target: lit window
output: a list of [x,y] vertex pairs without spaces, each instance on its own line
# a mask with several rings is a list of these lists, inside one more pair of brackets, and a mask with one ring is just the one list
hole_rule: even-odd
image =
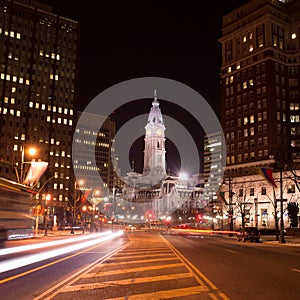
[[73,109],[70,109],[70,115],[73,115]]
[[58,60],[60,60],[60,55],[58,53],[56,56],[57,61]]
[[58,107],[58,112],[61,113],[62,113],[62,107]]
[[72,120],[69,120],[69,125],[72,126]]
[[40,50],[40,51],[39,55],[42,56],[43,56],[43,50]]
[[46,105],[44,104],[42,104],[41,107],[42,110],[45,110],[46,109]]
[[15,82],[17,82],[17,76],[13,76],[13,77],[12,81]]
[[10,109],[10,114],[13,115],[14,115],[14,109]]
[[7,114],[7,108],[3,108],[3,113],[4,115]]
[[8,102],[8,97],[4,97],[4,103],[8,103],[9,101]]
[[254,123],[254,115],[251,115],[250,118],[250,123]]
[[16,116],[19,117],[21,116],[21,111],[17,110],[16,112]]
[[60,124],[61,124],[61,118],[57,118],[57,123]]
[[60,78],[59,77],[58,75],[55,75],[55,79],[56,81]]
[[[57,189],[57,183],[54,183],[53,188],[56,189]],[[56,164],[55,163],[55,165],[56,165]]]
[[39,103],[37,101],[35,104],[35,108],[38,109],[39,109]]
[[249,85],[252,86],[253,86],[253,79],[250,79],[249,81]]
[[19,78],[19,83],[23,83],[24,81],[22,77]]
[[50,79],[53,80],[54,76],[53,74],[50,74]]
[[68,114],[68,109],[66,107],[64,110],[64,114]]
[[243,89],[246,89],[247,87],[247,82],[243,82]]
[[14,93],[16,92],[16,87],[12,87],[12,88],[11,92]]
[[20,39],[21,38],[21,34],[19,33],[17,33],[16,36],[17,39]]
[[48,111],[51,111],[51,105],[48,105]]
[[51,58],[54,59],[55,59],[55,53],[51,53]]
[[30,83],[28,79],[26,79],[26,85],[29,85]]
[[240,64],[237,64],[237,67],[235,68],[240,69],[241,65],[240,67]]
[[3,73],[1,73],[1,79],[5,80],[3,79],[5,79],[5,74]]
[[51,122],[51,117],[49,116],[47,116],[47,122]]
[[56,106],[53,106],[52,111],[55,112],[56,112]]
[[249,52],[252,52],[254,50],[253,45],[250,45],[249,48]]
[[296,33],[292,33],[291,36],[292,39],[296,39],[297,36]]
[[244,125],[247,125],[248,123],[248,117],[244,117]]
[[10,75],[8,73],[6,76],[6,80],[10,81],[8,80],[10,80]]
[[11,98],[11,104],[15,104],[15,98]]
[[243,37],[243,42],[245,43],[247,40],[247,36],[245,34]]
[[231,67],[228,67],[227,72],[230,73],[231,73]]
[[67,125],[68,123],[68,119],[64,119],[63,121],[64,125]]
[[17,151],[18,149],[18,145],[15,144],[13,148],[13,151]]

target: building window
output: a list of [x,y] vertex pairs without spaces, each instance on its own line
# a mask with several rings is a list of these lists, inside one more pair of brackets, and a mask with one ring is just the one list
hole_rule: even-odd
[[266,187],[262,187],[261,192],[262,195],[266,195]]
[[254,196],[254,188],[250,188],[250,192],[249,190],[250,196]]
[[287,193],[295,193],[295,185],[293,184],[289,184],[288,187]]

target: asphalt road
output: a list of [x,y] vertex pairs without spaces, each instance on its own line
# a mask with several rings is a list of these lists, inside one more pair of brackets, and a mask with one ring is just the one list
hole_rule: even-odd
[[[300,294],[300,247],[293,247],[262,243],[238,242],[234,239],[225,238],[221,236],[199,235],[195,236],[171,235],[161,235],[157,232],[133,231],[112,240],[85,247],[59,256],[13,270],[0,273],[0,294],[5,300],[50,299],[60,300],[71,299],[124,299],[133,300],[178,299],[192,300],[207,299],[273,299],[298,299]],[[41,253],[62,246],[52,246],[48,249],[28,251],[17,256]]]
[[166,235],[165,238],[190,261],[226,295],[229,299],[253,299],[257,300],[262,299],[299,299],[300,295],[300,247],[294,247],[247,242],[245,243],[238,242],[234,239],[228,239],[220,237],[202,236],[184,236]]

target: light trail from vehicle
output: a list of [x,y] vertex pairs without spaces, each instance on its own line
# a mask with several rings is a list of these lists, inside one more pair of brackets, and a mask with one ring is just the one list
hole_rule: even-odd
[[235,231],[213,230],[206,229],[188,228],[172,228],[171,231],[180,233],[197,234],[201,233],[202,234],[218,235],[221,234],[236,234],[239,232]]
[[68,238],[69,239],[58,240],[46,242],[44,242],[36,244],[25,245],[16,247],[12,247],[8,248],[0,249],[0,256],[5,255],[16,253],[20,252],[33,250],[48,247],[66,244],[69,243],[78,242],[94,238],[98,236],[101,237],[112,233],[112,231],[107,231],[100,233],[96,234],[92,234],[84,236]]
[[120,236],[125,232],[121,231],[111,233],[92,240],[83,242],[78,244],[65,247],[58,249],[47,251],[43,251],[43,252],[25,256],[13,259],[6,260],[0,264],[0,273],[19,268],[28,265],[52,258],[61,255],[75,251],[77,251],[84,248],[89,247],[108,240],[113,239]]

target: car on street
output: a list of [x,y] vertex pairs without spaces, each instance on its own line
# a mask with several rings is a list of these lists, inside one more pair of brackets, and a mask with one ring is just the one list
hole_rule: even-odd
[[258,243],[260,240],[260,234],[259,230],[255,227],[244,227],[240,229],[237,234],[237,241],[241,241],[246,242],[248,239],[251,243],[252,242],[254,241]]

